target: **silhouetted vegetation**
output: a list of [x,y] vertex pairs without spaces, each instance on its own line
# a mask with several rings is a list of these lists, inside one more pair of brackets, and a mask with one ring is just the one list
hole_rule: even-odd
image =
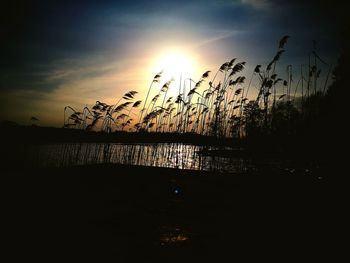
[[[258,247],[265,246],[267,236],[272,237],[277,248],[285,249],[287,243],[295,251],[295,244],[303,244],[308,252],[311,245],[320,248],[330,240],[325,235],[325,226],[331,222],[325,214],[332,215],[333,204],[339,202],[338,195],[331,195],[323,177],[334,172],[334,160],[340,155],[337,148],[346,137],[343,128],[345,117],[346,62],[350,59],[346,49],[333,73],[333,84],[328,88],[316,81],[320,75],[317,65],[309,65],[306,79],[302,73],[296,86],[292,86],[291,65],[286,80],[276,77],[275,68],[288,38],[284,37],[281,41],[276,55],[263,71],[261,65],[256,66],[246,87],[244,76],[232,77],[243,69],[245,63],[232,60],[223,64],[209,83],[209,87],[200,94],[197,89],[209,79],[209,72],[205,72],[199,82],[173,100],[165,96],[171,82],[166,82],[149,103],[148,97],[153,86],[160,81],[161,73],[157,74],[151,84],[145,101],[136,100],[137,91],[129,91],[112,106],[99,101],[90,109],[85,107],[81,113],[68,105],[64,110],[64,129],[17,125],[10,121],[2,122],[0,128],[4,131],[2,153],[6,177],[6,195],[22,197],[11,202],[16,209],[5,211],[14,227],[8,237],[22,236],[21,230],[42,238],[40,244],[48,254],[57,252],[51,244],[71,243],[75,254],[78,247],[83,251],[106,251],[115,258],[144,260],[146,255],[166,261],[170,252],[175,261],[209,259],[203,251],[213,251],[211,262],[217,260],[223,246],[231,257],[232,246],[239,248],[248,244],[250,254],[253,235],[258,237]],[[22,209],[34,210],[37,217],[29,217],[30,227],[22,226]],[[254,77],[260,85],[256,99],[247,100]],[[42,223],[48,212],[61,217]],[[133,124],[132,113],[143,105],[135,119],[139,123]],[[47,238],[47,229],[52,229],[54,224],[54,234]],[[192,253],[196,248],[200,252],[198,257]],[[223,76],[222,80],[214,84],[219,75]],[[74,234],[79,238],[66,240]],[[168,168],[155,168],[146,166],[162,166]],[[332,166],[321,166],[325,161]],[[96,252],[96,257],[101,258],[101,253]],[[163,100],[160,105],[156,104],[159,99]],[[113,162],[125,164],[116,166]],[[272,248],[269,242],[266,249]],[[135,249],[143,253],[134,253]],[[31,171],[35,176],[28,176]],[[70,218],[67,222],[62,217]],[[19,217],[21,224],[16,224]]]
[[[289,36],[286,35],[280,40],[275,54],[267,65],[257,65],[246,84],[246,76],[239,75],[245,68],[245,62],[237,62],[236,58],[222,64],[211,78],[211,71],[206,71],[197,82],[191,79],[184,80],[180,85],[177,98],[167,96],[168,90],[172,84],[173,80],[169,80],[162,84],[162,72],[157,73],[152,80],[144,101],[140,100],[134,101],[137,91],[129,91],[112,106],[99,101],[90,109],[85,107],[81,113],[68,106],[64,108],[65,118],[64,127],[70,127],[85,130],[103,131],[108,133],[121,131],[157,133],[161,142],[162,134],[170,138],[170,132],[174,138],[181,138],[173,134],[197,134],[219,138],[246,139],[258,148],[268,145],[273,148],[286,148],[295,146],[300,147],[309,145],[326,127],[319,127],[320,121],[325,121],[324,116],[329,116],[327,122],[335,117],[331,113],[337,107],[334,94],[340,94],[335,87],[343,85],[340,75],[341,65],[334,70],[333,83],[329,90],[328,87],[332,78],[332,66],[325,62],[317,52],[315,41],[309,54],[308,62],[298,68],[288,65],[286,69],[286,76],[281,76],[277,74],[278,63],[285,50]],[[256,90],[256,98],[252,99],[254,93],[253,86]],[[151,93],[155,94],[153,98],[149,100]],[[296,82],[295,76],[300,77]],[[138,110],[139,105],[144,106]],[[324,126],[333,126],[334,124]]]
[[[292,65],[287,66],[287,76],[278,76],[277,71],[278,63],[284,52],[289,36],[284,36],[279,42],[277,50],[269,64],[264,67],[260,65],[256,66],[247,86],[245,76],[239,75],[244,69],[246,62],[237,62],[236,58],[222,64],[211,79],[211,71],[206,71],[197,82],[191,79],[187,79],[180,83],[179,92],[176,98],[167,95],[173,79],[167,81],[161,85],[162,77],[162,72],[157,73],[152,80],[144,101],[135,99],[138,91],[130,91],[126,93],[114,104],[110,105],[98,100],[90,110],[87,106],[81,111],[77,111],[69,105],[64,108],[64,127],[68,127],[86,130],[100,130],[108,133],[116,131],[151,132],[166,133],[193,133],[221,138],[241,138],[281,134],[288,136],[297,133],[297,125],[313,116],[320,107],[320,102],[327,92],[326,88],[332,67],[325,62],[316,51],[315,45],[309,56],[309,61],[307,65],[301,65],[299,79],[296,84],[293,79],[294,74]],[[248,93],[252,91],[253,82],[257,86],[257,94],[255,99]],[[322,83],[318,80],[322,77],[320,64],[327,69]],[[155,96],[149,100],[152,90]],[[143,104],[142,108],[138,109]]]
[[[174,98],[166,95],[174,80],[169,80],[161,85],[162,72],[157,73],[151,82],[144,101],[136,99],[138,91],[129,91],[111,105],[98,101],[91,108],[85,107],[81,112],[70,106],[64,107],[64,129],[38,127],[33,123],[32,127],[23,127],[4,122],[8,137],[16,138],[16,142],[21,144],[44,143],[83,143],[87,142],[102,143],[180,143],[221,147],[231,147],[232,157],[238,154],[234,149],[243,149],[248,153],[273,153],[282,155],[288,158],[329,161],[329,157],[334,149],[333,143],[328,139],[336,137],[342,122],[340,109],[344,96],[339,95],[346,84],[344,77],[346,59],[350,55],[345,51],[331,76],[332,67],[325,62],[316,51],[315,45],[309,56],[308,64],[300,66],[299,80],[295,82],[295,76],[292,65],[286,67],[287,76],[283,78],[276,73],[279,61],[284,52],[289,36],[285,36],[279,41],[276,53],[267,66],[257,65],[251,75],[247,84],[245,76],[239,75],[244,69],[246,62],[237,62],[233,59],[222,64],[211,78],[211,71],[204,72],[198,82],[188,78],[180,84],[178,97]],[[105,144],[101,150],[108,157],[102,160],[111,161],[111,145]],[[77,146],[67,146],[64,152],[75,151]],[[130,146],[129,153],[134,156],[135,146]],[[252,87],[256,88],[256,98],[251,100],[253,91]],[[322,78],[321,68],[327,68]],[[32,123],[39,120],[35,117],[31,117]],[[151,93],[155,93],[153,98],[149,100]],[[222,154],[222,150],[218,149],[217,153]],[[84,154],[79,149],[78,154]],[[227,150],[223,155],[227,156]]]

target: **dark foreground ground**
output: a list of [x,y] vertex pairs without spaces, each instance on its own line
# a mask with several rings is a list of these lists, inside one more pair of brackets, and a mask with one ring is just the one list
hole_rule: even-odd
[[326,175],[331,171],[323,170],[306,176],[275,174],[267,172],[253,175],[228,175],[158,168],[132,167],[112,165],[99,165],[82,167],[55,169],[44,169],[32,171],[16,168],[3,172],[1,186],[4,194],[2,211],[4,235],[4,250],[13,261],[22,260],[41,260],[48,262],[58,259],[66,261],[79,261],[87,259],[102,262],[107,258],[114,262],[222,262],[247,261],[253,258],[259,261],[277,259],[280,263],[289,260],[314,262],[320,259],[328,259],[332,261],[339,256],[342,249],[339,240],[342,235],[341,218],[338,212],[342,197],[340,192],[335,193]]

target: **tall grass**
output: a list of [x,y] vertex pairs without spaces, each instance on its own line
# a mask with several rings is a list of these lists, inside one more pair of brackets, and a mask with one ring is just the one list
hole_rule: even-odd
[[[191,78],[180,80],[178,94],[174,98],[168,95],[173,83],[173,79],[163,81],[161,72],[157,73],[151,81],[144,100],[136,99],[138,92],[134,91],[129,91],[111,105],[98,101],[91,108],[85,107],[81,113],[68,105],[64,109],[64,127],[100,131],[109,133],[114,131],[149,132],[195,133],[208,136],[241,138],[247,136],[249,127],[251,123],[259,124],[264,133],[269,133],[273,131],[273,125],[279,116],[277,112],[282,104],[292,105],[289,109],[293,110],[301,99],[302,111],[305,100],[319,92],[325,92],[331,70],[330,66],[317,54],[315,45],[309,56],[309,62],[300,66],[300,76],[297,82],[294,81],[296,74],[292,65],[286,66],[285,75],[278,76],[279,62],[284,53],[289,36],[285,35],[278,43],[276,51],[269,63],[265,66],[261,64],[255,66],[253,72],[249,74],[249,80],[246,84],[246,77],[240,74],[245,71],[246,62],[234,58],[222,64],[211,78],[211,71],[205,71],[197,82]],[[321,74],[320,64],[328,68],[324,85],[320,88],[319,81]],[[307,71],[307,78],[305,78],[305,67]]]

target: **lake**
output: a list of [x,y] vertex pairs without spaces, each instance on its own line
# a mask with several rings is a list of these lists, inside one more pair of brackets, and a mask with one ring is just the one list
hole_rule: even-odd
[[254,172],[264,168],[275,169],[279,169],[293,173],[298,169],[302,169],[306,171],[310,169],[304,165],[296,164],[289,160],[268,156],[262,156],[256,157],[242,155],[243,150],[229,147],[220,147],[196,145],[179,143],[160,143],[156,144],[142,143],[133,144],[111,143],[67,143],[63,144],[49,144],[30,146],[22,153],[25,161],[25,165],[39,167],[63,167],[79,165],[109,163],[128,165],[150,166],[208,171],[216,171],[226,173],[243,173]]

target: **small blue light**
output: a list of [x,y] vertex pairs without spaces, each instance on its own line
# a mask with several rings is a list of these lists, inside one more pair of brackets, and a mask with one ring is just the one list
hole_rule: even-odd
[[177,188],[174,189],[174,194],[179,195],[181,193],[181,189]]

